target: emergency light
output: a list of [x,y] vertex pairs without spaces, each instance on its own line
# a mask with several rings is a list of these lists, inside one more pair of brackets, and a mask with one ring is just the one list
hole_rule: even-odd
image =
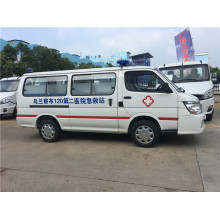
[[121,66],[126,66],[130,63],[129,62],[128,60],[118,60],[117,63],[118,64]]
[[27,72],[28,70],[28,73],[32,73],[33,71],[33,69],[32,68],[28,68]]

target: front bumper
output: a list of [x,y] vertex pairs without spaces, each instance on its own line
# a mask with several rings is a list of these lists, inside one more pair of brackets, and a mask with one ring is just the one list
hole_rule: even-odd
[[200,104],[202,105],[202,112],[206,114],[212,114],[212,113],[214,109],[214,97],[212,97],[212,98],[204,100],[200,100]]
[[0,104],[0,115],[2,115],[13,114],[14,109],[16,105],[13,103],[12,103],[8,102],[10,103]]
[[178,120],[178,134],[198,134],[203,132],[205,128],[204,120],[206,119],[206,116],[203,112],[202,114],[196,115],[191,114],[189,115],[180,116]]

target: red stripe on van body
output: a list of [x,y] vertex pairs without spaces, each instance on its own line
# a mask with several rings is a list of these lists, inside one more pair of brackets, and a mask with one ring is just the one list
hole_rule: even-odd
[[130,117],[117,117],[103,116],[66,116],[58,115],[55,117],[60,118],[72,118],[87,119],[130,119]]
[[165,120],[178,121],[178,118],[174,118],[162,117],[157,118],[160,120]]
[[[58,115],[55,117],[60,118],[72,118],[87,119],[130,119],[130,117],[118,117],[102,116],[68,116]],[[162,117],[157,118],[160,120],[167,120],[174,121],[178,121],[178,118],[174,118]],[[17,117],[37,117],[37,115],[17,115]]]
[[17,115],[17,117],[37,117],[37,115]]

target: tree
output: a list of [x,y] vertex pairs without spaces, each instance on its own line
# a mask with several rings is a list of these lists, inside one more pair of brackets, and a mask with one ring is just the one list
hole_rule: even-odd
[[99,65],[95,65],[91,63],[81,63],[78,65],[78,69],[83,69],[96,68],[101,68],[103,67]]
[[106,67],[114,67],[112,63],[106,63]]
[[17,49],[13,47],[8,44],[3,48],[2,53],[6,56],[4,57],[8,60],[15,61],[17,60]]
[[8,77],[12,77],[15,70],[15,64],[14,62],[10,60],[6,60],[4,64],[2,65],[1,66],[1,78]]
[[16,47],[13,47],[8,44],[5,46],[1,52],[1,64],[0,68],[1,70],[2,76],[13,76],[13,74],[20,76],[27,72],[27,68],[32,68],[34,72],[49,71],[66,70],[76,69],[95,68],[101,68],[101,66],[96,66],[92,63],[83,63],[79,64],[71,62],[66,58],[62,58],[58,50],[48,48],[43,46],[34,46],[32,50],[26,45],[20,42]]

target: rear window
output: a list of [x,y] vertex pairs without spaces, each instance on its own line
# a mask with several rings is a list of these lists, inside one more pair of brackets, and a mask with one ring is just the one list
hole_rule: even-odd
[[51,76],[47,77],[31,77],[26,79],[25,82],[23,90],[23,95],[26,96],[32,96],[30,97],[39,96],[66,96],[67,90],[67,76],[55,76],[49,77]]

